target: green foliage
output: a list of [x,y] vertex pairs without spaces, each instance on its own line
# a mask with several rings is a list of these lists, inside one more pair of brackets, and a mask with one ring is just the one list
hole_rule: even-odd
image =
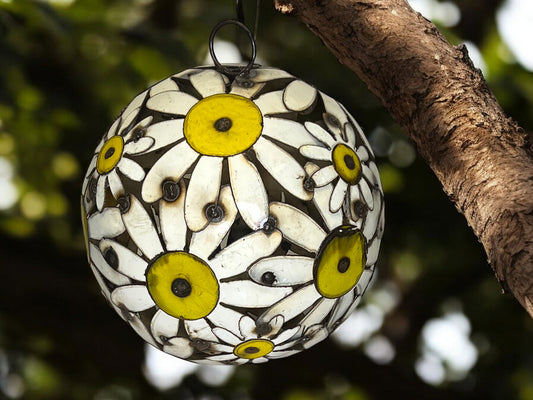
[[[311,33],[294,19],[276,14],[270,2],[263,2],[258,34],[259,57],[266,63],[292,72],[342,102],[360,122],[376,149],[386,197],[387,224],[377,281],[361,311],[380,315],[383,321],[353,349],[339,346],[331,340],[293,359],[255,367],[240,367],[224,385],[216,387],[191,374],[177,387],[161,392],[147,382],[141,371],[144,356],[142,343],[103,302],[86,264],[79,213],[79,195],[82,178],[97,142],[121,110],[139,91],[171,74],[205,62],[210,31],[217,21],[234,17],[234,2],[223,0],[180,1],[176,0],[0,0],[0,230],[1,278],[6,286],[0,293],[0,397],[32,399],[192,399],[216,393],[219,399],[366,400],[384,398],[533,399],[532,321],[510,296],[502,296],[478,242],[446,197],[428,167],[412,152],[413,148],[374,97],[353,73],[342,66]],[[494,4],[481,7],[476,27],[443,28],[452,41],[473,40],[481,50],[487,67],[487,80],[505,110],[525,127],[533,127],[533,75],[512,62],[494,24]],[[413,372],[424,348],[421,333],[428,320],[450,315],[450,303],[454,312],[465,313],[471,327],[467,335],[479,352],[475,366],[461,375],[442,359],[444,378],[430,386]],[[369,350],[375,338],[386,338],[395,351],[391,360],[384,361]],[[253,2],[246,2],[246,17],[251,26],[255,11]],[[232,29],[221,31],[221,38],[233,41]],[[469,37],[475,30],[485,32],[481,37]],[[466,2],[457,2],[467,15]]]

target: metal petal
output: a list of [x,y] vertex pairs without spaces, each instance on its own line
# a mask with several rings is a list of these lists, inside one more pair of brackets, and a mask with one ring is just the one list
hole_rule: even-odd
[[221,74],[214,70],[210,69],[202,70],[199,73],[191,75],[189,79],[194,87],[203,98],[207,97],[212,95],[217,94],[225,93],[226,86],[223,78]]
[[127,309],[132,312],[140,312],[155,306],[155,305],[145,285],[129,285],[127,286],[121,286],[115,289],[111,294],[111,299],[118,307]]
[[317,91],[315,88],[304,82],[300,80],[295,80],[288,84],[284,90],[283,96],[283,100],[285,105],[289,110],[301,112],[306,110],[310,108],[314,103],[316,99]]
[[263,276],[270,272],[275,278],[271,286],[292,286],[307,283],[313,280],[313,267],[314,259],[308,257],[298,256],[276,256],[262,259],[251,267],[248,272],[251,278],[256,282],[264,285]]
[[209,222],[205,214],[205,206],[211,203],[215,203],[219,195],[220,185],[220,181],[222,173],[222,157],[201,156],[193,171],[189,184],[185,200],[185,217],[188,227],[193,231],[201,231]]
[[122,214],[122,218],[125,226],[131,238],[142,252],[146,256],[150,259],[163,252],[159,237],[151,217],[148,214],[139,200],[135,196],[131,195],[130,198],[130,206],[127,212]]
[[116,254],[118,261],[116,268],[119,272],[131,278],[142,282],[146,281],[145,273],[147,266],[147,262],[126,247],[112,240],[104,239],[98,244],[103,255],[110,247]]
[[260,137],[254,145],[253,148],[258,159],[265,168],[285,189],[298,198],[306,201],[311,200],[313,193],[304,189],[303,182],[306,177],[305,169],[288,153],[267,139]]
[[193,105],[194,106],[198,101],[198,99],[186,93],[178,91],[166,91],[157,94],[148,99],[146,106],[149,109],[167,114],[178,115],[186,115]]
[[313,220],[308,216],[296,208],[285,203],[273,202],[270,206],[271,215],[275,217],[277,221],[277,227],[282,233],[285,238],[303,248],[312,252],[317,252],[326,235],[323,229]]
[[254,230],[259,229],[268,216],[268,197],[260,175],[256,167],[241,154],[228,158],[228,163],[231,186],[235,200],[236,205],[245,223]]
[[162,197],[162,183],[168,179],[178,182],[200,155],[190,147],[187,142],[183,141],[170,149],[156,162],[146,175],[141,191],[143,200],[147,202],[152,202],[156,201]]
[[229,186],[225,186],[220,191],[219,200],[219,204],[222,208],[224,212],[224,216],[220,222],[210,222],[204,230],[192,233],[190,245],[190,252],[205,260],[207,259],[220,243],[231,227],[237,214],[237,210]]
[[111,267],[104,258],[101,252],[92,242],[89,246],[90,250],[90,257],[92,261],[97,269],[107,280],[116,285],[126,285],[131,283],[130,279],[116,270]]
[[299,148],[305,145],[315,145],[320,143],[305,129],[303,125],[295,121],[280,118],[270,117],[263,117],[263,135],[264,135],[283,143],[295,148]]
[[180,320],[169,315],[162,310],[158,310],[152,319],[151,324],[151,330],[152,334],[157,341],[162,344],[166,343],[166,339],[171,338],[177,335],[179,327]]
[[111,208],[105,208],[102,212],[91,215],[88,219],[88,229],[89,237],[93,239],[99,240],[103,238],[108,238],[115,237],[123,233],[126,229],[123,223],[120,211],[118,208],[113,207]]
[[333,138],[331,134],[319,125],[315,123],[311,122],[305,122],[305,128],[317,139],[331,149],[337,144],[337,141]]
[[238,307],[257,308],[268,307],[282,299],[292,292],[292,288],[280,287],[268,287],[259,285],[251,281],[235,281],[233,282],[221,283],[220,296],[220,302],[232,306]]
[[243,237],[222,250],[219,254],[212,259],[211,265],[219,279],[222,279],[242,273],[253,263],[260,258],[268,256],[276,250],[281,242],[282,236],[278,230],[276,230],[268,235],[262,231],[258,231]]

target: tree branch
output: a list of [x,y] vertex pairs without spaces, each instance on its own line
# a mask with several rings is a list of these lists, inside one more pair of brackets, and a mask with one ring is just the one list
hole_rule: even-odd
[[410,8],[406,0],[275,0],[276,8],[283,13],[294,15],[312,30],[341,62],[356,73],[380,99],[396,121],[416,144],[419,152],[433,170],[451,200],[465,217],[485,249],[488,260],[503,288],[508,288],[532,317],[533,315],[533,140],[513,121],[506,116],[488,87],[480,71],[475,69],[464,46],[453,47],[432,23]]

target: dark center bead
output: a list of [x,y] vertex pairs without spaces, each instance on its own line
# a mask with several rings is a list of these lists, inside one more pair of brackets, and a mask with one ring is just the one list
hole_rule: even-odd
[[244,349],[244,352],[248,354],[255,354],[259,352],[259,348],[252,346],[251,346]]
[[226,132],[230,130],[232,126],[232,120],[226,117],[221,118],[214,122],[214,125],[215,129],[220,132]]
[[131,135],[134,142],[136,142],[146,134],[146,129],[141,127],[136,127],[138,128],[135,128]]
[[303,182],[303,186],[305,190],[309,191],[313,191],[315,189],[316,185],[315,181],[310,177],[306,177]]
[[353,203],[353,209],[356,216],[360,218],[364,216],[367,210],[366,204],[359,200],[358,200]]
[[110,147],[106,152],[104,156],[105,159],[110,159],[108,158],[112,157],[115,152],[115,148],[114,147]]
[[276,228],[277,224],[275,218],[272,217],[268,217],[267,221],[263,224],[262,230],[266,233],[269,234],[273,232]]
[[171,287],[172,293],[178,297],[183,298],[188,297],[191,293],[192,289],[190,283],[186,280],[182,278],[177,278],[172,282]]
[[117,200],[119,210],[123,213],[125,213],[129,210],[130,206],[130,199],[128,195],[122,195],[124,196],[120,196]]
[[345,155],[344,158],[344,162],[347,167],[352,170],[355,169],[356,164],[352,156],[348,155]]
[[268,271],[264,273],[263,274],[261,277],[261,281],[265,284],[270,285],[274,283],[276,279],[275,274],[272,272]]
[[216,204],[211,204],[206,207],[205,212],[206,218],[211,222],[220,222],[224,217],[224,211],[221,206],[220,206]]
[[350,265],[350,260],[348,257],[344,257],[339,260],[337,268],[340,273],[345,273],[348,269]]
[[177,182],[171,181],[165,181],[162,186],[163,197],[165,201],[171,202],[176,200],[179,196],[181,191],[179,186]]

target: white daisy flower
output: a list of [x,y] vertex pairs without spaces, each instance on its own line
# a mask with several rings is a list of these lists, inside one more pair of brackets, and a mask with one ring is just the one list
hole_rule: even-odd
[[[265,311],[258,319],[259,324],[269,321],[277,316],[282,316],[286,322],[301,317],[297,324],[305,328],[321,324],[333,329],[357,303],[359,298],[364,292],[373,274],[373,266],[376,260],[367,257],[368,244],[360,229],[351,225],[341,225],[327,234],[319,225],[308,216],[294,207],[283,203],[271,203],[270,212],[277,222],[277,228],[282,232],[284,239],[317,256],[312,257],[293,255],[277,256],[262,258],[247,270],[252,280],[260,284],[272,287],[294,287],[295,291]],[[372,240],[370,247],[379,247],[379,240]]]
[[[262,286],[248,280],[228,279],[243,273],[252,264],[260,258],[271,255],[281,243],[281,233],[277,230],[267,233],[259,231],[247,235],[228,245],[212,256],[234,223],[237,213],[230,187],[226,186],[221,189],[218,201],[221,215],[217,222],[212,221],[203,231],[194,233],[188,240],[185,219],[185,205],[186,191],[183,183],[172,201],[162,199],[159,203],[157,227],[140,201],[133,196],[119,198],[121,216],[116,213],[119,208],[107,208],[103,213],[90,216],[88,224],[88,235],[93,241],[102,238],[97,246],[90,242],[91,261],[96,271],[116,286],[108,296],[113,304],[120,309],[135,314],[155,307],[156,311],[151,322],[151,335],[167,352],[185,358],[193,354],[195,344],[204,350],[205,343],[219,341],[212,331],[210,324],[233,331],[237,328],[242,314],[229,307],[256,308],[269,307],[292,292],[292,288],[274,288]],[[122,229],[126,230],[139,250],[135,251],[107,237],[110,232],[120,233]],[[115,229],[100,226],[97,219],[104,213],[108,225],[115,225]],[[187,332],[188,338],[178,337],[178,330]],[[128,322],[139,324],[138,318]],[[188,244],[188,252],[183,251]]]
[[221,180],[226,167],[237,208],[245,223],[254,230],[262,228],[268,217],[268,197],[260,172],[247,152],[252,149],[256,159],[264,168],[284,189],[301,200],[310,200],[314,194],[304,188],[305,171],[298,161],[275,142],[282,143],[296,148],[319,143],[301,124],[289,119],[278,118],[274,115],[305,110],[313,105],[317,96],[317,90],[296,79],[283,90],[268,92],[255,98],[267,81],[274,78],[291,78],[289,74],[278,70],[261,68],[250,71],[251,77],[244,86],[238,78],[230,86],[225,76],[211,69],[189,71],[174,78],[187,79],[198,94],[199,98],[179,90],[169,90],[156,93],[146,103],[147,108],[174,117],[166,124],[172,124],[175,135],[179,136],[179,142],[165,153],[148,172],[142,188],[142,199],[147,202],[155,202],[163,196],[162,184],[167,181],[177,182],[192,168],[185,205],[185,217],[188,227],[193,231],[200,231],[210,222],[204,212],[207,205],[214,203],[219,193]]
[[277,316],[263,324],[257,325],[255,321],[248,316],[243,316],[239,322],[239,328],[238,332],[232,332],[223,328],[214,328],[213,332],[224,344],[215,344],[214,347],[220,355],[206,357],[206,360],[225,363],[238,364],[242,364],[250,362],[255,363],[262,363],[266,362],[270,359],[282,358],[299,352],[299,350],[284,350],[285,346],[283,344],[295,336],[299,330],[299,326],[281,331],[284,321],[283,316]]

